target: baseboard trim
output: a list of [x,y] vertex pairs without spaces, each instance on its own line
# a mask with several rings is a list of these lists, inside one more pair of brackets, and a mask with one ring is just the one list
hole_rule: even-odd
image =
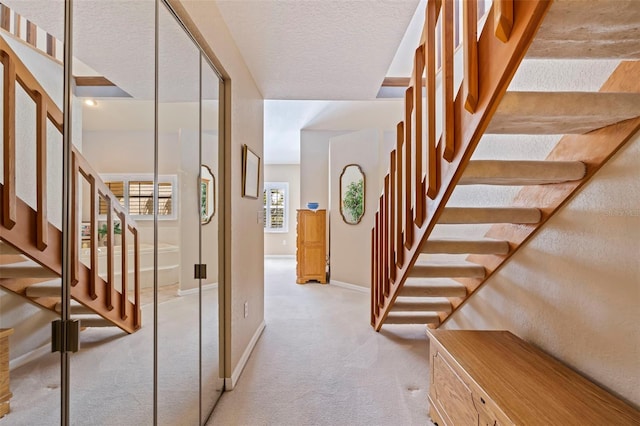
[[239,379],[254,348],[262,333],[266,326],[264,319],[257,329],[239,361],[234,370],[230,378],[225,379],[225,390],[233,390],[237,384]]
[[24,354],[14,359],[9,361],[9,369],[13,370],[22,366],[51,352],[51,344],[46,344],[42,346]]
[[370,293],[370,288],[348,283],[335,280],[330,280],[329,284],[332,285],[339,287],[356,291],[366,293]]
[[[178,290],[177,294],[179,295],[177,296],[184,296],[198,293],[199,289],[198,287],[186,290]],[[210,284],[204,285],[203,284],[202,289],[204,291],[215,289],[219,288],[218,287],[218,283],[214,283]]]
[[296,257],[296,255],[264,255],[264,258],[267,259],[295,259]]

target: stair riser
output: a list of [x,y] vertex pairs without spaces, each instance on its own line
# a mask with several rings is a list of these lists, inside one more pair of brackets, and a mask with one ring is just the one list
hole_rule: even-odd
[[394,324],[398,325],[403,324],[439,324],[440,320],[438,314],[432,315],[418,315],[410,317],[404,318],[393,317],[390,315],[386,318],[385,324]]
[[0,275],[4,278],[11,278],[15,279],[26,278],[54,278],[57,276],[47,269],[40,267],[0,267]]
[[463,242],[451,241],[427,241],[421,251],[424,254],[495,254],[504,255],[509,253],[509,244],[506,242],[492,242],[488,243],[484,242],[477,242],[467,241]]
[[485,278],[485,271],[483,267],[464,268],[458,267],[457,268],[451,267],[437,267],[416,266],[409,272],[409,277],[418,278]]
[[403,303],[396,301],[392,309],[392,312],[426,312],[424,311],[441,312],[449,313],[453,310],[450,303]]
[[405,287],[400,291],[400,296],[405,297],[465,297],[467,293],[465,287],[457,288],[435,288],[421,287],[419,288]]
[[531,208],[445,208],[443,213],[439,219],[438,224],[487,224],[502,223],[525,224],[536,224],[540,222],[541,216],[541,212],[537,209]]

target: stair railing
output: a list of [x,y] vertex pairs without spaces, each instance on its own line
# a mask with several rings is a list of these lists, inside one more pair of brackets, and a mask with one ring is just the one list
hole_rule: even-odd
[[[61,275],[60,244],[50,244],[51,225],[47,217],[47,119],[61,134],[63,127],[63,113],[7,43],[0,37],[0,59],[4,67],[3,94],[3,158],[2,213],[0,220],[3,238],[12,238],[12,243],[21,242],[21,248],[27,255],[35,260],[41,259],[40,251],[49,259],[55,259],[46,266]],[[73,267],[71,284],[74,288],[80,281],[79,250],[80,239],[78,233],[79,228],[78,211],[82,187],[79,183],[80,175],[90,183],[90,266],[88,290],[90,300],[103,300],[104,304],[91,303],[91,307],[99,309],[99,313],[107,318],[113,318],[111,312],[116,304],[119,308],[118,316],[123,321],[131,321],[130,331],[141,327],[139,259],[139,238],[138,227],[89,163],[76,149],[72,148],[72,192],[73,206],[71,222]],[[33,100],[36,106],[36,210],[35,233],[31,230],[32,224],[18,222],[22,219],[17,213],[16,178],[16,137],[15,133],[16,119],[16,81]],[[98,222],[99,202],[101,198],[108,200],[107,219],[107,280],[103,281],[98,274]],[[122,233],[122,286],[118,303],[114,304],[113,296],[119,292],[114,287],[114,225],[116,220],[120,222]],[[129,302],[127,294],[129,286],[127,231],[133,235],[134,265],[134,303]],[[72,287],[72,296],[79,295]],[[134,317],[128,320],[130,313]]]
[[[371,324],[377,331],[381,328],[420,253],[421,246],[429,237],[500,101],[535,35],[552,0],[494,0],[481,33],[478,38],[478,12],[484,12],[484,0],[464,0],[462,14],[463,77],[461,90],[455,95],[454,90],[454,41],[458,39],[455,8],[458,3],[453,0],[428,0],[425,12],[425,22],[420,43],[415,52],[413,70],[405,96],[404,120],[397,124],[397,144],[390,154],[389,172],[385,178],[372,232],[371,275],[372,284],[371,301]],[[439,71],[441,77],[442,105],[436,105],[436,78]],[[437,138],[436,127],[443,129],[441,135]]]
[[[58,45],[61,44],[55,37],[37,26],[35,23],[23,17],[4,4],[0,3],[0,27],[9,33],[29,44],[43,53],[49,56],[50,58],[60,62]],[[39,34],[44,36],[45,42],[43,47],[39,47],[38,38]],[[24,33],[22,30],[22,22],[24,25]]]

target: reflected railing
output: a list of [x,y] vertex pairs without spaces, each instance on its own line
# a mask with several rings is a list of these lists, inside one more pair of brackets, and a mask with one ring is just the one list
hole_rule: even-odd
[[[49,121],[61,134],[63,126],[63,113],[4,39],[0,38],[0,60],[3,66],[3,160],[2,215],[3,237],[9,238],[9,232],[15,228],[13,241],[28,256],[61,275],[61,238],[58,230],[50,224],[47,214],[47,128]],[[72,258],[73,263],[71,296],[78,301],[127,332],[132,333],[141,327],[138,229],[134,220],[129,216],[97,173],[77,149],[72,148],[72,194],[74,207],[71,218]],[[36,111],[36,148],[36,187],[35,224],[24,223],[17,228],[16,224],[21,220],[25,222],[29,219],[18,215],[18,198],[16,194],[16,84],[20,85],[34,102]],[[90,217],[90,269],[80,265],[78,258],[81,239],[78,233],[80,227],[78,211],[81,203],[79,176],[89,182],[90,192],[89,201]],[[121,284],[119,289],[114,288],[114,231],[116,222],[120,223],[122,234],[122,246],[127,248],[128,234],[132,239],[134,250],[134,299],[133,303],[126,298],[129,285],[127,250],[121,250]],[[100,198],[108,201],[109,207],[107,214],[107,241],[106,245],[108,270],[106,281],[99,276],[97,264],[98,252],[98,211]]]

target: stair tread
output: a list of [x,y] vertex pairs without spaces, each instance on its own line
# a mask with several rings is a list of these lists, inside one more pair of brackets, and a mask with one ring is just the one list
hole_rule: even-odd
[[80,327],[116,327],[115,324],[99,315],[95,314],[80,314],[78,315],[73,315],[72,319],[76,320],[80,320]]
[[[74,300],[70,300],[70,310],[72,315],[92,314],[96,313],[92,309]],[[55,305],[54,310],[59,313],[62,311],[62,305],[60,301]]]
[[503,98],[490,122],[485,134],[583,134],[609,125],[640,116],[640,94],[634,93],[579,92],[507,92]]
[[61,280],[59,279],[52,280],[34,284],[26,288],[25,295],[30,298],[47,297],[61,297]]
[[460,185],[511,185],[515,186],[549,184],[579,180],[584,177],[586,170],[585,164],[578,161],[527,161],[481,160],[474,160],[469,163],[465,169],[463,175],[458,183]]

